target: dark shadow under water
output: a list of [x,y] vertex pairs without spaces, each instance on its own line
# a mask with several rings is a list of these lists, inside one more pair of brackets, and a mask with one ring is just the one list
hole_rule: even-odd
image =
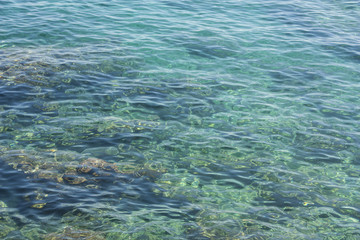
[[[12,216],[19,227],[30,221],[35,221],[45,225],[49,224],[52,225],[61,220],[62,216],[67,213],[74,212],[75,213],[84,209],[90,214],[95,214],[99,207],[104,206],[110,206],[112,212],[126,213],[130,213],[144,208],[154,210],[168,208],[167,213],[162,213],[165,217],[172,218],[188,218],[196,215],[196,209],[192,212],[184,213],[177,210],[189,205],[188,202],[164,197],[160,191],[164,191],[158,187],[146,177],[136,177],[129,175],[102,177],[98,178],[96,188],[88,188],[83,185],[74,185],[59,183],[45,179],[32,179],[25,173],[15,170],[5,162],[0,160],[0,200],[4,201],[9,207],[18,212]],[[154,192],[154,188],[158,189],[157,193]]]

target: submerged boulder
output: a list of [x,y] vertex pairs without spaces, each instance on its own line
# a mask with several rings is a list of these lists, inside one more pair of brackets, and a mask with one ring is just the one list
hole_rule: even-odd
[[61,232],[52,233],[44,235],[43,238],[45,240],[65,240],[63,239],[72,240],[105,240],[105,238],[102,233],[90,230],[84,229],[77,229],[69,227],[65,227]]

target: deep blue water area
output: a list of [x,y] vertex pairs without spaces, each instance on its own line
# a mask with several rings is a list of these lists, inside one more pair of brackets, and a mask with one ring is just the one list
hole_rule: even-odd
[[360,223],[360,5],[360,1],[306,0],[267,0],[263,1],[235,0],[174,0],[112,1],[92,0],[36,1],[0,0],[0,239],[17,239],[87,239],[91,240],[148,239],[360,239]]

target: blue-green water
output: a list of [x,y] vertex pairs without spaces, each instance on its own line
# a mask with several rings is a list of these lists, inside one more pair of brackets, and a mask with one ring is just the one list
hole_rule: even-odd
[[161,1],[44,0],[40,1],[0,0],[0,239],[298,239],[360,239],[360,233],[360,2],[339,0],[210,1],[187,0]]

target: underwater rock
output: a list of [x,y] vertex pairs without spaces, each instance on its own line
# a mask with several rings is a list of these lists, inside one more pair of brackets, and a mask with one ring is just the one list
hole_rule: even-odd
[[0,59],[2,60],[0,66],[0,79],[6,80],[11,84],[18,84],[25,83],[34,86],[50,87],[59,85],[58,77],[53,77],[61,73],[61,81],[66,84],[72,83],[72,79],[69,77],[71,72],[77,72],[82,71],[95,73],[110,74],[120,76],[126,75],[130,77],[135,74],[128,71],[137,66],[139,59],[128,58],[121,58],[125,54],[122,49],[115,50],[111,49],[111,56],[109,56],[109,46],[96,46],[98,51],[94,51],[88,47],[72,48],[53,48],[49,47],[25,48],[3,48],[0,52]]
[[8,207],[6,203],[0,200],[0,237],[1,239],[5,237],[11,232],[15,230],[16,230],[16,224],[9,214],[7,210]]
[[5,223],[0,222],[0,238],[4,238],[5,237],[11,232],[15,230],[16,230],[16,228],[13,224]]
[[[166,170],[154,165],[131,165],[127,163],[113,163],[97,158],[80,158],[75,160],[66,153],[62,159],[61,154],[55,158],[56,149],[52,151],[39,149],[35,150],[4,150],[0,157],[0,163],[7,175],[3,182],[9,182],[3,188],[0,184],[0,191],[9,199],[15,199],[13,206],[24,218],[18,221],[27,224],[27,219],[32,219],[45,223],[42,219],[55,218],[62,216],[70,211],[85,208],[90,211],[96,206],[102,206],[106,209],[110,206],[121,211],[135,210],[149,204],[157,204],[170,201],[161,194],[161,190],[155,182]],[[1,234],[8,234],[17,228],[5,223]],[[59,233],[50,235],[48,239],[61,239]],[[175,204],[184,205],[183,201],[170,200]]]
[[85,182],[88,180],[85,177],[81,176],[80,176],[75,172],[68,172],[70,173],[65,173],[62,177],[62,178],[65,183],[74,184],[80,184]]
[[62,240],[66,239],[77,240],[105,240],[105,238],[102,233],[90,230],[82,229],[75,229],[70,227],[66,227],[62,232],[52,233],[44,235],[43,238],[45,240]]
[[5,208],[7,208],[7,204],[4,202],[0,200],[0,209]]
[[109,163],[101,159],[97,158],[89,158],[81,162],[80,166],[77,169],[78,172],[84,173],[88,173],[95,169],[100,169],[108,171],[120,172],[119,171],[116,165],[114,164]]
[[25,238],[23,239],[33,240],[37,240],[42,238],[40,237],[44,234],[46,234],[45,230],[42,229],[40,224],[31,223],[23,226],[20,230],[21,235]]
[[58,84],[57,81],[50,80],[56,73],[64,70],[64,67],[59,64],[49,49],[7,49],[7,51],[0,51],[0,58],[2,59],[2,63],[0,66],[0,79],[6,80],[11,84],[20,84],[25,83],[34,86],[40,86],[49,87]]
[[161,177],[165,170],[160,171],[156,170],[154,170],[145,168],[134,172],[133,175],[133,176],[138,177],[144,177],[151,181],[154,181]]
[[128,166],[122,163],[110,163],[102,159],[90,157],[81,161],[81,155],[74,152],[74,157],[70,156],[70,152],[61,152],[57,154],[57,150],[46,151],[16,150],[11,151],[5,151],[2,156],[2,159],[12,168],[25,173],[29,178],[36,179],[45,179],[52,180],[59,183],[80,184],[86,182],[97,183],[106,177],[115,181],[122,177],[119,175],[125,175],[131,178],[137,178],[144,177],[149,180],[153,181],[159,178],[167,169],[153,169],[142,166]]
[[[57,191],[49,190],[45,189],[47,185],[52,187],[68,189],[67,186],[81,187],[77,190],[85,191],[88,189],[96,189],[113,188],[124,189],[123,196],[127,197],[127,184],[148,184],[153,185],[156,180],[167,170],[163,169],[154,169],[143,166],[129,166],[123,163],[122,164],[110,163],[101,159],[92,157],[85,159],[81,158],[74,161],[68,161],[74,158],[69,157],[69,153],[56,155],[56,150],[50,151],[13,150],[11,151],[5,151],[0,158],[9,166],[18,171],[23,173],[24,177],[40,185],[35,190],[29,191],[24,196],[26,206],[35,209],[40,209],[53,208],[56,204],[57,198],[59,197]],[[156,187],[155,185],[151,191],[155,191]],[[78,157],[75,153],[75,159]],[[64,155],[64,160],[61,155]]]

